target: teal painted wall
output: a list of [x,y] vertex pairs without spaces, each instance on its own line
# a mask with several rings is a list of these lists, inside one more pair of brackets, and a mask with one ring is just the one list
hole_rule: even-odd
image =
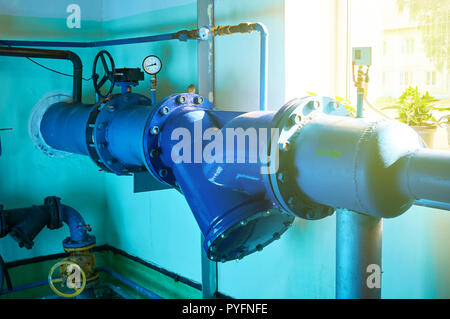
[[[92,225],[99,244],[106,243],[105,232],[99,231],[107,213],[105,197],[105,177],[86,157],[73,155],[63,160],[48,157],[35,148],[28,134],[28,119],[35,104],[48,92],[58,90],[72,94],[72,79],[45,70],[24,58],[0,57],[0,128],[13,128],[13,130],[1,132],[3,154],[0,158],[0,202],[6,209],[30,206],[34,204],[41,205],[46,196],[55,195],[62,198],[62,202],[80,211],[88,223]],[[4,15],[8,11],[0,5],[0,38],[5,39],[71,39],[76,40],[93,38],[101,31],[101,23],[97,21],[84,21],[81,29],[67,29],[65,18],[66,14],[63,10],[61,17],[41,17]],[[5,260],[9,261],[62,252],[62,241],[68,234],[67,226],[54,231],[45,228],[36,239],[34,249],[19,248],[16,242],[8,236],[0,240],[0,252]],[[73,50],[81,56],[84,66],[84,77],[89,79],[94,51],[90,49]],[[65,73],[72,73],[72,65],[70,61],[55,61],[39,58],[39,62]],[[85,102],[93,102],[94,98],[91,82],[83,82],[83,98]]]
[[[28,115],[32,107],[46,92],[57,89],[71,90],[70,80],[48,72],[24,60],[0,57],[0,127],[13,127],[14,131],[1,133],[4,154],[0,159],[0,202],[8,208],[38,203],[47,195],[59,195],[67,203],[79,209],[94,229],[99,242],[112,245],[199,282],[201,278],[200,268],[200,232],[187,204],[180,194],[172,189],[150,193],[133,194],[132,178],[100,173],[87,157],[75,156],[62,160],[49,158],[34,148],[27,134]],[[335,264],[335,216],[323,220],[311,222],[298,219],[282,238],[265,249],[242,260],[219,265],[219,290],[234,297],[263,298],[334,298]],[[383,297],[412,298],[450,298],[450,256],[448,248],[450,219],[449,214],[438,210],[414,207],[399,218],[384,221],[383,256]],[[100,22],[94,17],[80,30],[67,30],[64,18],[42,18],[8,16],[1,19],[1,37],[30,39],[35,38],[51,39],[112,38],[158,34],[196,27],[196,2],[182,0],[170,1],[170,6],[152,6],[144,1],[136,1],[145,5],[144,9],[137,11],[138,4],[129,12],[123,2],[114,2],[112,7],[103,6]],[[216,101],[219,108],[226,110],[253,110],[258,108],[259,38],[257,34],[227,36],[216,39]],[[284,104],[284,0],[266,0],[258,1],[216,0],[216,25],[233,24],[245,21],[262,21],[270,30],[269,85],[269,108],[276,110]],[[197,48],[195,42],[168,41],[159,43],[131,45],[107,48],[113,55],[118,67],[137,67],[147,54],[156,54],[162,58],[163,69],[159,75],[159,98],[172,93],[184,91],[190,83],[197,84]],[[45,229],[36,241],[36,248],[31,251],[20,250],[10,238],[0,239],[0,248],[5,259],[12,260],[61,251],[61,240],[67,233],[66,229],[51,232]],[[74,50],[80,54],[86,67],[85,78],[90,72],[90,68],[96,49]],[[45,61],[48,65],[70,73],[70,63]],[[134,91],[148,95],[149,79],[146,74],[146,80]],[[93,100],[91,83],[85,83],[86,102]]]
[[[106,178],[108,217],[108,240],[110,244],[201,283],[200,244],[200,232],[193,216],[183,196],[173,189],[133,195],[133,177],[117,177],[109,174]],[[197,45],[195,41],[182,42],[176,41],[163,42],[113,47],[107,48],[114,57],[117,66],[140,67],[143,59],[151,53],[161,57],[163,67],[158,76],[158,98],[177,92],[186,92],[190,83],[197,84]],[[158,9],[124,18],[103,21],[103,31],[106,38],[129,37],[175,32],[184,29],[196,28],[196,3],[191,1],[174,7]],[[133,91],[149,95],[150,85],[150,76],[146,74],[145,80]]]

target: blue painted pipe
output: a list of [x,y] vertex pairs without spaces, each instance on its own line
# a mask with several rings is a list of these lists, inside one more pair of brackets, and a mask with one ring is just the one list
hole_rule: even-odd
[[[143,294],[152,299],[164,299],[155,293],[132,281],[114,271],[107,267],[102,266],[94,269],[99,272],[103,272],[107,273],[116,279],[128,286]],[[11,291],[6,289],[4,290],[0,290],[0,295],[8,294],[11,293],[25,290],[41,286],[48,285],[48,279],[46,279],[12,287]]]
[[54,104],[50,108],[44,115],[41,122],[41,131],[48,145],[52,145],[56,149],[72,153],[87,155],[88,153],[85,134],[79,134],[81,130],[85,130],[91,106],[89,105],[78,104],[75,108],[73,104],[63,102]]
[[151,93],[151,97],[152,105],[156,105],[157,102],[156,97],[156,90],[153,90],[152,88]]
[[73,208],[69,206],[65,205],[61,205],[62,214],[63,220],[69,228],[70,236],[64,240],[63,245],[66,248],[75,248],[84,247],[95,243],[95,237],[89,234],[88,231],[90,228],[86,223],[80,213]]
[[[49,47],[72,47],[87,48],[120,45],[140,43],[143,43],[172,40],[175,39],[179,39],[179,33],[167,33],[169,34],[164,34],[149,36],[130,38],[111,40],[100,41],[84,42],[56,41],[38,41],[16,40],[0,40],[0,45],[13,46],[26,46]],[[182,39],[185,40],[190,39],[188,36]]]
[[[176,157],[171,156],[178,139],[173,139],[173,133],[180,127],[192,136],[201,139],[207,130],[215,129],[220,130],[242,113],[213,111],[213,105],[202,97],[195,94],[179,94],[166,97],[155,106],[151,106],[151,101],[139,94],[128,93],[115,96],[103,105],[54,105],[47,110],[41,122],[41,132],[45,142],[53,148],[89,155],[99,166],[119,175],[128,174],[146,169],[162,182],[177,188],[183,192],[205,237],[204,247],[211,259],[225,261],[239,258],[258,250],[279,237],[292,223],[293,217],[278,210],[269,197],[265,194],[262,180],[255,184],[255,191],[249,192],[243,188],[242,179],[235,181],[235,187],[224,187],[217,185],[205,175],[205,163],[194,158],[194,150],[189,163],[176,163]],[[190,140],[187,145],[202,149],[209,141]],[[269,113],[263,117],[266,127],[274,113]],[[243,164],[236,168],[244,171],[251,166]],[[257,175],[256,165],[252,167],[253,174]],[[79,145],[85,140],[85,146]],[[251,123],[250,117],[246,122]]]
[[97,267],[96,270],[100,272],[104,272],[110,275],[116,279],[120,281],[126,285],[134,289],[140,293],[152,299],[163,299],[162,297],[138,284],[121,275],[109,268],[105,267]]
[[[255,112],[247,113],[216,111],[211,103],[201,96],[186,93],[170,95],[153,106],[148,98],[134,93],[117,94],[104,104],[88,105],[54,105],[47,110],[41,122],[41,133],[46,143],[53,148],[87,154],[103,169],[121,175],[127,175],[147,169],[159,181],[180,190],[185,196],[205,238],[204,247],[209,259],[224,261],[240,258],[261,249],[281,235],[297,216],[312,220],[326,217],[334,213],[335,208],[343,207],[378,218],[398,216],[411,206],[416,196],[429,197],[445,201],[444,195],[448,192],[448,151],[441,158],[431,151],[426,156],[421,154],[422,145],[418,136],[410,127],[394,121],[377,122],[349,117],[344,107],[331,98],[313,97],[293,100],[276,112]],[[244,137],[242,146],[237,139],[232,148],[227,144],[236,137],[227,135],[228,130],[255,133]],[[207,161],[206,150],[216,136],[213,132],[221,132],[224,138],[216,141],[212,161]],[[248,148],[251,138],[264,143],[255,151]],[[269,165],[260,160],[265,156],[252,160],[255,154],[261,152],[270,160]],[[433,172],[421,169],[426,158],[427,166],[438,164]],[[430,192],[420,187],[419,182],[426,177]],[[259,129],[266,129],[266,135]]]
[[0,291],[0,295],[3,295],[16,292],[25,290],[41,286],[46,285],[48,285],[48,280],[46,279],[38,281],[37,281],[30,283],[25,284],[12,287],[12,289],[11,290],[5,289]]

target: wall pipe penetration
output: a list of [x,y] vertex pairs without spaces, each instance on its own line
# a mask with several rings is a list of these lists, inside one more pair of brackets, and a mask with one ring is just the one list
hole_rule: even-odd
[[[223,262],[240,258],[257,251],[279,238],[292,223],[294,217],[316,220],[332,215],[336,208],[344,208],[377,218],[395,217],[406,211],[417,198],[450,201],[445,195],[450,193],[450,153],[424,149],[419,136],[408,126],[393,120],[374,121],[350,117],[344,107],[331,98],[311,97],[290,101],[277,112],[259,111],[249,113],[217,111],[211,103],[202,96],[186,93],[168,96],[152,107],[148,98],[139,94],[127,93],[114,96],[104,104],[84,105],[54,104],[47,109],[40,123],[41,133],[46,143],[55,149],[88,155],[106,171],[121,175],[128,175],[146,170],[158,181],[181,191],[186,198],[205,238],[204,249],[211,260]],[[222,133],[223,139],[217,141],[214,161],[202,158],[211,138],[201,139],[213,131]],[[228,129],[254,134],[253,139],[259,141],[259,148],[251,148],[249,143],[238,143],[236,136],[229,137],[226,133]],[[427,190],[417,187],[423,179],[427,181]],[[433,171],[424,170],[421,164],[426,161],[426,166],[435,167]],[[255,151],[269,156],[255,157]]]

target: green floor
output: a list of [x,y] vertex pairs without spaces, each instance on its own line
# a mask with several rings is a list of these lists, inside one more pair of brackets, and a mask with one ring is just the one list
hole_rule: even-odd
[[[108,268],[162,297],[166,299],[198,299],[202,297],[201,291],[154,270],[123,256],[115,254],[109,251],[95,252],[96,262],[96,266],[103,266]],[[12,285],[17,286],[34,282],[46,279],[50,268],[60,260],[56,259],[16,267],[9,269]],[[44,285],[37,287],[28,289],[21,291],[0,295],[0,299],[29,299],[44,298],[55,295],[48,285]],[[109,274],[100,272],[99,284],[109,283],[115,286],[132,298],[141,299],[149,298],[112,277]]]

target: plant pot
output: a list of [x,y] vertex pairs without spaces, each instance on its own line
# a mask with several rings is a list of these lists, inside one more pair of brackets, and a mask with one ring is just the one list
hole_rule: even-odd
[[428,148],[432,148],[434,147],[435,135],[437,131],[437,126],[412,126],[412,127],[421,137],[425,143]]

